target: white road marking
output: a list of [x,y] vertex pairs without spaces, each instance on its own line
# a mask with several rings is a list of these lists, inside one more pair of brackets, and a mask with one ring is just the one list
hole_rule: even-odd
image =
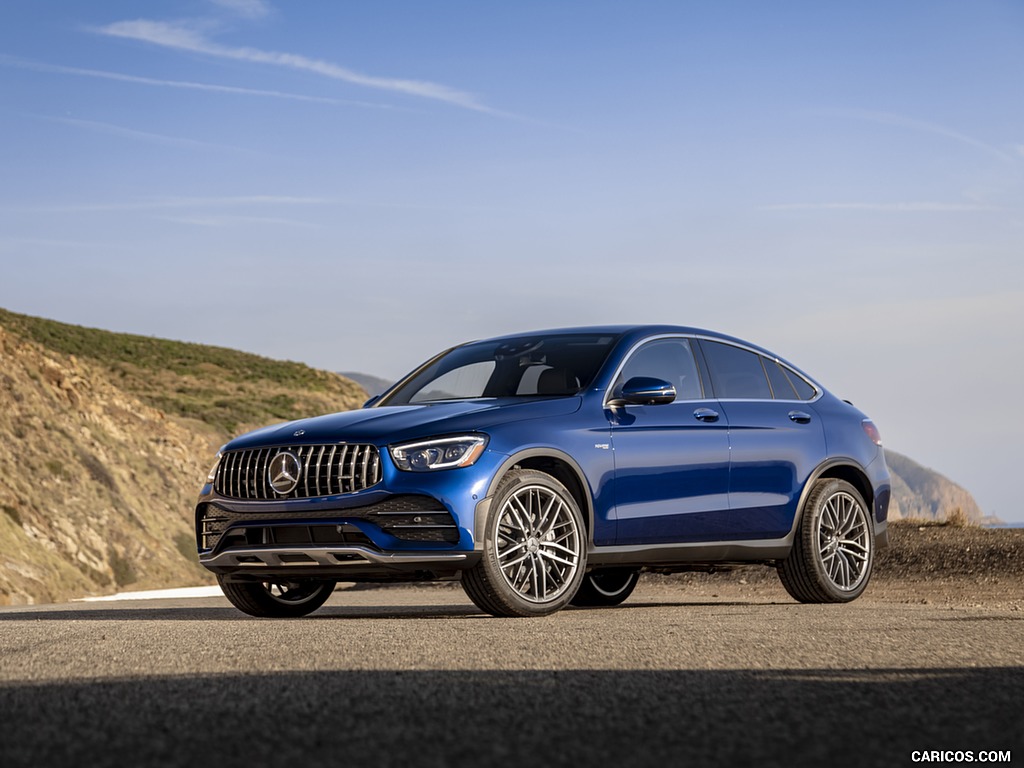
[[221,597],[223,593],[218,586],[200,586],[196,587],[118,593],[113,595],[81,598],[72,602],[90,602],[136,600],[167,599],[198,598]]

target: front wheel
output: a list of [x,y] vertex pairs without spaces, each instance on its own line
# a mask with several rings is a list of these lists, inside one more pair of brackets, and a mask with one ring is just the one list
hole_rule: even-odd
[[224,594],[235,607],[247,614],[258,617],[277,618],[292,618],[304,616],[314,611],[323,605],[333,592],[336,582],[323,580],[231,581],[222,575],[217,575],[218,582]]
[[470,598],[481,610],[496,616],[543,616],[556,612],[566,606],[575,594],[584,575],[586,555],[585,528],[582,515],[576,502],[565,486],[549,475],[540,471],[516,469],[505,475],[497,487],[484,528],[482,556],[479,563],[462,574],[462,586]]
[[874,550],[874,530],[867,504],[854,486],[842,480],[827,478],[816,481],[809,494],[790,555],[778,565],[778,575],[788,593],[798,601],[806,603],[837,603],[853,601],[865,590],[871,575]]
[[640,573],[638,569],[626,568],[601,568],[588,572],[584,578],[578,591],[571,601],[573,605],[591,607],[607,607],[619,605],[629,597],[634,590],[638,582]]

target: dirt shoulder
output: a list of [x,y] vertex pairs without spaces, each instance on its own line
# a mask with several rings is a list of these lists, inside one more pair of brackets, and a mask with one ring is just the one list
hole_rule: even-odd
[[[889,525],[890,547],[877,553],[872,581],[861,599],[886,602],[947,605],[965,607],[987,607],[1024,611],[1024,529],[994,529],[900,522]],[[719,598],[744,597],[789,600],[773,569],[759,565],[714,574],[644,575],[643,584],[649,590],[672,586],[682,587],[695,597]]]

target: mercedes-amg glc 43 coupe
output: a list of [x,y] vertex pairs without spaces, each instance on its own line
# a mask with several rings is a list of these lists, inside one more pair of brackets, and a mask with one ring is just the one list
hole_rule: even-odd
[[271,426],[236,438],[223,447],[199,497],[195,519],[200,563],[215,573],[226,596],[238,609],[256,616],[295,617],[318,609],[338,583],[459,579],[472,603],[495,616],[542,616],[568,606],[615,606],[630,596],[642,570],[668,573],[755,563],[775,567],[787,592],[800,602],[847,602],[861,595],[868,583],[876,550],[886,545],[890,483],[878,430],[869,418],[790,363],[751,343],[709,331],[673,326],[616,326],[541,331],[467,343],[438,354],[360,409]]

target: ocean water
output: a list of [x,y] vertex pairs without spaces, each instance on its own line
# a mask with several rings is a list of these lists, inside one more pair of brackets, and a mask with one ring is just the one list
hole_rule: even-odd
[[1024,528],[1024,522],[1009,522],[1003,524],[997,525],[985,526],[983,527],[1000,528]]

